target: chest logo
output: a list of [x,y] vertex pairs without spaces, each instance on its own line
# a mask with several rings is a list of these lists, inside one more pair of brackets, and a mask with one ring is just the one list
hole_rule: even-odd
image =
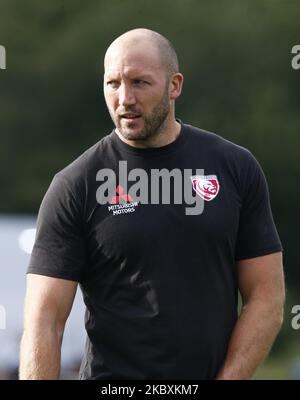
[[108,207],[108,211],[113,213],[112,214],[112,215],[116,215],[130,213],[134,212],[137,206],[138,206],[138,202],[133,200],[132,196],[129,194],[124,193],[124,188],[120,185],[118,185],[116,189],[116,195],[112,197],[110,201],[110,205]]
[[194,175],[196,176],[191,176],[191,179],[194,191],[203,199],[206,201],[210,201],[214,199],[217,195],[219,191],[220,187],[218,180],[216,175],[206,175],[208,176],[202,175]]
[[124,193],[124,188],[120,185],[118,185],[116,189],[116,196],[113,196],[110,202],[112,204],[116,204],[122,202],[122,200],[126,202],[131,202],[133,201],[132,196],[129,195]]

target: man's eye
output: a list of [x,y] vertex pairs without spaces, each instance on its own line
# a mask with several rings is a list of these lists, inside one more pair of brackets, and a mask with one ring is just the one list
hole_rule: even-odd
[[140,79],[136,79],[132,82],[137,85],[142,85],[148,83],[145,81]]
[[118,82],[116,81],[110,80],[112,81],[108,81],[107,84],[109,86],[113,87],[114,88],[118,86]]

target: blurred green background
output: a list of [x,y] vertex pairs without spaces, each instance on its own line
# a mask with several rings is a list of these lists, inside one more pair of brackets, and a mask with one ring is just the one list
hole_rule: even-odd
[[299,244],[298,221],[299,183],[300,72],[291,68],[291,48],[300,42],[300,0],[243,0],[219,1],[174,0],[170,1],[94,0],[38,1],[0,0],[0,44],[7,48],[7,70],[0,70],[0,180],[1,186],[0,213],[37,213],[42,198],[54,174],[102,137],[110,132],[113,126],[106,108],[102,92],[103,58],[107,46],[119,35],[132,28],[144,27],[159,31],[173,42],[178,53],[181,71],[185,77],[184,89],[176,107],[176,115],[185,122],[219,134],[251,150],[264,169],[269,185],[273,213],[283,244],[287,291],[285,323],[268,359],[255,375],[256,379],[279,379],[292,378],[300,352],[300,332],[291,328],[291,306],[300,303],[300,273],[298,251]]

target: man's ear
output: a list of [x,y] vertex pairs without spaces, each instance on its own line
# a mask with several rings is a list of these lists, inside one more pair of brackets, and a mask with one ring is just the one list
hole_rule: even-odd
[[173,74],[173,75],[170,81],[170,90],[169,95],[171,100],[175,100],[176,98],[180,96],[181,93],[184,80],[184,78],[182,74],[178,72],[178,73]]

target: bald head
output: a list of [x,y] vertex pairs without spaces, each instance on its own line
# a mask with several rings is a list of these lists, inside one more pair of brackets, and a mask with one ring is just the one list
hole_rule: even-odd
[[156,32],[148,29],[140,28],[138,29],[134,29],[126,32],[114,40],[108,48],[105,55],[104,62],[104,67],[106,67],[107,62],[113,53],[121,50],[128,51],[132,49],[142,48],[144,52],[148,52],[150,48],[155,55],[161,66],[165,71],[168,78],[179,71],[178,58],[175,50],[171,42],[167,38]]

